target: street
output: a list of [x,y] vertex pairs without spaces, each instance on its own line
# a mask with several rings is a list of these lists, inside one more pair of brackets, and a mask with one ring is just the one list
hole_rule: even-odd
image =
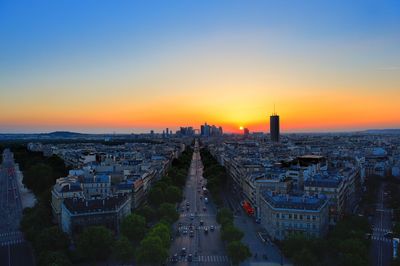
[[16,266],[17,265],[33,265],[32,252],[29,244],[24,241],[23,235],[19,230],[19,226],[22,215],[22,205],[16,173],[13,155],[7,148],[3,153],[2,162],[0,169],[0,216],[2,217],[0,220],[0,265]]
[[174,264],[179,265],[230,265],[228,257],[225,252],[223,244],[220,238],[220,228],[216,221],[216,209],[212,202],[208,201],[208,193],[203,191],[203,186],[205,187],[206,181],[203,177],[203,167],[200,156],[198,142],[196,141],[188,178],[183,194],[184,198],[182,202],[179,206],[180,218],[174,225],[174,240],[170,249],[170,259],[168,263],[170,265]]
[[373,231],[372,238],[371,253],[373,265],[378,266],[386,266],[391,264],[392,256],[392,241],[391,237],[386,237],[385,234],[391,231],[392,227],[391,220],[391,210],[386,208],[385,209],[384,194],[384,185],[385,184],[381,183],[378,193],[378,202],[376,206],[376,210],[373,219]]

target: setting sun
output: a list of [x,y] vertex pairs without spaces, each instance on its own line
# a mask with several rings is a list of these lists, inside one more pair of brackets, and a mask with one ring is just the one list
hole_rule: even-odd
[[242,130],[245,128],[242,126],[240,126],[239,129]]

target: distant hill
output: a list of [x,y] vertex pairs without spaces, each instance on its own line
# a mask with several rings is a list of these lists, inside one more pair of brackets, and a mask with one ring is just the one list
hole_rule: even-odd
[[42,135],[46,135],[50,137],[57,138],[64,138],[79,137],[83,137],[87,135],[88,134],[79,133],[75,132],[63,131],[56,131],[54,132],[46,133],[42,133]]
[[400,134],[400,129],[369,129],[371,130],[367,130],[363,131],[366,133],[375,134]]

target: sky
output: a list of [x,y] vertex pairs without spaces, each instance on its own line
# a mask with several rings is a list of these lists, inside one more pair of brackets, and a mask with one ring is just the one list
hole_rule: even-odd
[[280,116],[282,132],[352,131],[374,128],[400,128],[400,1],[343,1],[339,0],[327,1],[300,0],[286,1],[220,1],[110,1],[92,0],[14,1],[0,0],[0,133],[45,132],[60,130],[100,133],[136,133],[190,126],[197,128],[203,123],[221,125],[228,132],[237,132],[241,125],[253,131],[269,131],[269,115],[275,110]]

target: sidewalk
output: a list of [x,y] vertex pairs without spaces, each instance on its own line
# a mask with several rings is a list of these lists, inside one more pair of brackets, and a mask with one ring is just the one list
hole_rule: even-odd
[[22,207],[23,208],[32,207],[35,205],[36,201],[36,199],[33,193],[23,185],[22,181],[23,179],[23,175],[21,171],[19,169],[19,165],[17,164],[15,164],[15,170],[17,177],[17,181],[21,199]]
[[[244,262],[239,265],[244,266],[259,266],[263,265],[268,266],[281,266],[281,260],[284,266],[288,266],[292,265],[287,258],[281,257],[281,253],[279,249],[273,244],[268,242],[263,242],[259,236],[258,232],[263,231],[262,227],[255,222],[253,218],[248,216],[241,211],[235,218],[234,223],[240,230],[244,232],[244,236],[242,240],[243,243],[247,244],[253,256]],[[263,259],[263,255],[267,255],[267,259]],[[253,257],[257,252],[257,258]]]

